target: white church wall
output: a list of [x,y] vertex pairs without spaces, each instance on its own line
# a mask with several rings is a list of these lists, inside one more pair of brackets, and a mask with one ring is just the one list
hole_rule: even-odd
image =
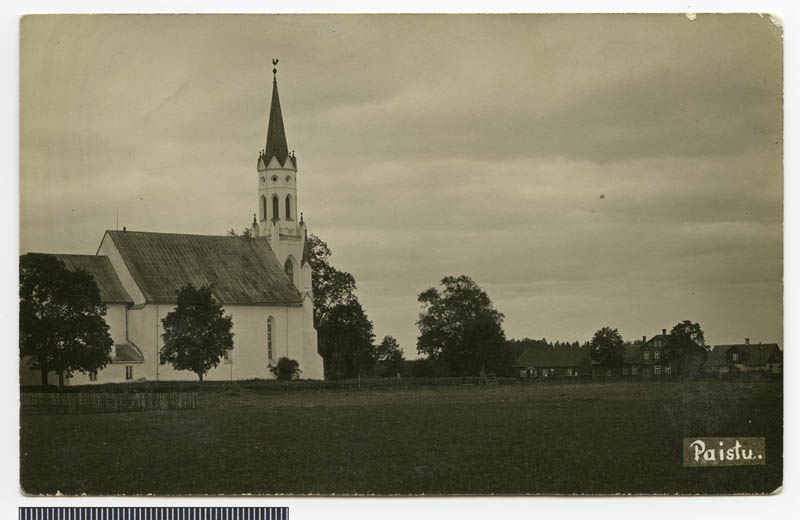
[[[128,363],[109,363],[103,370],[98,373],[96,380],[92,381],[88,374],[78,373],[74,373],[72,378],[69,379],[69,385],[75,386],[78,385],[90,385],[110,383],[116,383],[133,382],[139,380],[144,380],[142,367],[144,363],[138,362],[130,362]],[[130,379],[127,378],[130,374]]]
[[143,355],[145,361],[134,368],[134,380],[141,378],[155,381],[158,377],[158,352],[161,332],[160,322],[157,317],[158,304],[149,304],[142,307],[128,310],[127,320],[128,334],[128,340],[139,348]]
[[[29,356],[24,356],[20,361],[19,368],[20,384],[23,386],[34,385],[36,386],[41,385],[41,370],[32,368],[32,358]],[[47,377],[49,386],[50,385],[58,386],[58,375],[54,372],[49,372]],[[65,380],[65,384],[67,384],[67,380]]]
[[[127,304],[106,304],[107,308],[107,312],[104,318],[109,327],[109,333],[112,339],[114,345],[127,343]],[[125,371],[124,367],[120,369],[117,365],[110,363],[98,373],[96,380],[92,381],[89,375],[77,372],[69,380],[69,385],[99,384],[111,382],[121,382],[125,381]],[[111,356],[114,356],[114,347],[112,346]]]
[[[243,306],[239,307],[226,307],[226,312],[233,316],[234,347],[231,354],[232,358],[231,368],[234,379],[275,379],[268,368],[270,361],[274,365],[281,356],[286,355],[287,345],[287,307],[269,306]],[[272,332],[273,346],[272,360],[268,359],[267,324],[270,317],[274,319]]]
[[145,298],[127,267],[119,252],[108,233],[105,233],[97,252],[98,255],[104,255],[108,257],[120,281],[125,289],[131,297],[136,305],[145,303]]
[[[223,311],[233,317],[234,347],[230,356],[231,362],[222,361],[204,376],[204,380],[218,380],[274,379],[268,368],[267,343],[267,320],[271,315],[274,319],[273,342],[273,364],[282,355],[298,360],[303,371],[300,377],[322,379],[322,371],[314,365],[321,366],[321,357],[315,365],[314,357],[318,357],[314,340],[312,356],[303,351],[303,345],[307,340],[302,330],[304,308],[279,306],[226,306]],[[161,321],[168,313],[174,310],[174,306],[150,304],[141,309],[129,311],[129,337],[138,345],[145,355],[145,362],[133,370],[141,371],[141,376],[151,380],[196,380],[197,376],[193,372],[176,370],[169,365],[158,365],[158,353],[163,345]],[[158,328],[157,339],[154,331]],[[313,329],[309,322],[308,328]]]
[[122,344],[127,342],[126,327],[126,321],[127,305],[123,304],[106,304],[107,308],[107,312],[105,318],[106,323],[109,325],[109,332],[114,343],[115,344]]
[[[313,328],[311,305],[303,307],[269,306],[229,306],[224,309],[225,314],[230,314],[233,318],[234,348],[230,356],[230,361],[223,360],[205,375],[204,380],[217,380],[274,379],[268,367],[267,342],[267,319],[273,317],[273,365],[282,355],[297,360],[302,371],[301,377],[305,379],[323,379],[322,358],[317,354],[316,332]],[[125,309],[122,305],[111,306],[108,316],[115,343],[131,342],[143,352],[144,363],[112,363],[98,373],[97,381],[91,381],[88,375],[77,374],[67,383],[75,385],[113,383],[145,380],[180,381],[196,380],[197,376],[193,372],[175,370],[170,364],[160,366],[158,353],[163,345],[161,320],[174,309],[174,305],[148,304],[141,307]],[[39,384],[40,375],[28,369],[21,378],[24,384]],[[124,331],[127,323],[127,339]]]
[[302,347],[295,358],[299,361],[302,372],[300,378],[321,380],[324,379],[324,371],[323,358],[318,354],[317,332],[313,325],[313,301],[310,295],[304,298],[304,303],[299,313],[302,317],[302,323],[305,325],[299,330],[302,330]]

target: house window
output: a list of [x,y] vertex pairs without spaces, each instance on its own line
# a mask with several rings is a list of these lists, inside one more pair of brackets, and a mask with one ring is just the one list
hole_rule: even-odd
[[660,351],[654,351],[654,358],[655,360],[659,360],[660,358]]
[[628,374],[629,376],[629,368],[627,367],[623,367],[623,375],[627,376]]
[[98,381],[97,380],[97,374],[93,372],[90,372],[89,375],[89,381],[94,382]]
[[649,351],[644,351],[643,354],[643,359],[645,360],[649,360]]
[[736,362],[737,361],[739,360],[739,354],[737,353],[733,353],[732,356],[732,361]]
[[232,363],[232,354],[231,350],[226,350],[223,355],[223,359],[225,363],[229,364]]
[[667,364],[669,365],[665,365],[664,370],[666,375],[671,375],[672,370],[670,369],[672,368],[671,365]]
[[277,195],[272,196],[272,216],[273,220],[279,220],[279,203]]
[[654,368],[654,374],[656,375],[660,375],[661,373],[661,365],[655,365]]
[[638,368],[637,366],[633,366],[631,369],[632,376],[633,375],[638,375]]
[[129,365],[125,367],[125,379],[128,380],[132,380],[133,378],[133,366]]
[[268,362],[271,362],[273,359],[273,353],[274,347],[273,343],[274,327],[274,319],[270,316],[267,321],[267,346]]
[[291,196],[287,194],[285,201],[285,219],[288,220],[292,220],[291,217]]
[[572,368],[567,368],[566,371],[566,375],[571,377],[572,375]]
[[267,218],[267,202],[266,197],[262,195],[261,200],[261,220],[266,220]]

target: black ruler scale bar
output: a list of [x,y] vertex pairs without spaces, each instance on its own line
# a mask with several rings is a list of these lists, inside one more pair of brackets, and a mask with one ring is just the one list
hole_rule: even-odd
[[289,520],[289,507],[20,507],[19,512],[19,520]]

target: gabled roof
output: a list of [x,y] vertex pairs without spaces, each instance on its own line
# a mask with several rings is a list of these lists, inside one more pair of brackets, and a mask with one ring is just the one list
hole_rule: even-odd
[[671,335],[667,334],[657,334],[652,337],[642,344],[639,345],[638,348],[644,347],[649,345],[657,340],[661,342],[663,346],[667,346],[671,345],[672,341],[671,339]]
[[137,362],[143,362],[144,358],[143,354],[137,346],[131,343],[115,344],[114,351],[114,357],[112,361],[114,363]]
[[782,353],[779,346],[775,343],[768,343],[766,344],[742,344],[716,345],[711,353],[713,357],[717,351],[722,352],[716,356],[722,356],[722,365],[726,364],[726,353],[732,349],[746,354],[741,361],[736,363],[748,366],[761,366],[768,363],[782,360]]
[[724,367],[727,363],[726,358],[726,354],[730,347],[729,345],[717,345],[712,348],[706,361],[706,366],[711,367]]
[[81,270],[88,272],[94,279],[99,289],[101,300],[105,303],[132,303],[134,302],[121,283],[108,257],[104,256],[64,254],[52,254],[65,264],[66,268],[72,271]]
[[623,363],[634,363],[640,360],[639,348],[643,345],[641,344],[627,344],[624,346]]
[[517,367],[540,367],[545,368],[568,367],[577,367],[587,360],[589,353],[587,349],[561,348],[549,350],[545,350],[534,348],[527,348],[520,356],[514,366]]
[[[644,343],[637,347],[640,348],[651,346],[651,344],[657,340],[660,341],[662,346],[666,348],[682,346],[679,340],[681,336],[675,336],[668,334],[659,334],[654,336],[648,340]],[[705,350],[705,347],[698,344],[692,341],[695,348]]]
[[300,305],[302,301],[300,293],[286,275],[270,247],[266,237],[239,237],[192,235],[123,231],[106,231],[148,303],[176,303],[178,290],[190,283],[195,286],[211,285],[213,295],[222,305]]

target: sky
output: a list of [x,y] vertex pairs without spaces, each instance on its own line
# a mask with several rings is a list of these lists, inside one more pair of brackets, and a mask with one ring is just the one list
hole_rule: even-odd
[[288,144],[298,158],[298,204],[311,231],[330,245],[333,265],[356,276],[359,297],[380,338],[393,334],[409,357],[416,357],[418,294],[450,274],[472,276],[503,314],[506,337],[585,342],[599,327],[616,327],[627,340],[649,337],[686,319],[701,323],[708,343],[783,342],[783,71],[782,30],[772,18],[753,15],[668,15],[184,16],[31,16],[22,20],[20,51],[20,251],[94,254],[105,230],[124,226],[129,230],[209,234],[247,227],[257,206],[257,154],[265,145],[274,58],[279,58],[278,81]]

